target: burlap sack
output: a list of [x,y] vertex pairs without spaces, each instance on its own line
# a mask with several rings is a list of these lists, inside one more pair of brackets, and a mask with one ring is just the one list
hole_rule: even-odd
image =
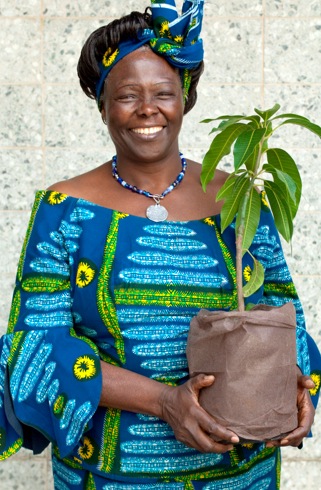
[[214,374],[215,384],[202,390],[200,396],[200,405],[221,424],[236,433],[242,441],[262,441],[280,437],[297,427],[297,378],[296,355],[296,315],[292,302],[279,308],[260,305],[247,312],[232,311],[228,312],[201,310],[197,316],[192,319],[187,346],[187,357],[191,377],[200,373]]

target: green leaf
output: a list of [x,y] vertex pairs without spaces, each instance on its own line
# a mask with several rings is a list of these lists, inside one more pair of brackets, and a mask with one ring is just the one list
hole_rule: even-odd
[[256,129],[251,131],[247,131],[242,133],[238,137],[235,142],[234,151],[234,166],[236,170],[251,156],[255,148],[260,142],[265,133],[265,129],[263,128],[261,129]]
[[245,164],[245,166],[248,172],[252,172],[253,173],[257,163],[257,160],[259,151],[259,147],[258,145],[254,148],[253,152],[248,159],[244,162]]
[[[260,218],[261,206],[261,199],[260,195],[255,188],[251,188],[249,197],[244,196],[242,202],[239,207],[239,209],[244,205],[247,205],[243,213],[239,211],[236,220],[236,236],[239,236],[240,231],[243,235],[242,242],[242,248],[243,254],[249,249],[255,235],[259,222]],[[247,203],[243,202],[247,199]],[[242,220],[242,215],[244,217]]]
[[248,128],[249,127],[254,130],[254,129],[258,129],[260,126],[260,120],[259,116],[252,115],[254,116],[249,117],[250,121],[248,124]]
[[316,134],[321,138],[321,127],[315,124],[310,122],[310,121],[303,118],[290,118],[280,124],[279,127],[280,127],[286,124],[293,124],[301,126],[307,129]]
[[[292,219],[294,218],[297,212],[299,205],[301,197],[302,189],[302,182],[299,171],[295,162],[291,156],[285,151],[281,149],[277,148],[271,148],[266,152],[268,163],[273,167],[283,172],[288,175],[294,182],[296,186],[295,197],[295,201],[291,200],[289,193],[289,189],[285,186],[284,191],[283,189],[285,199],[289,202],[289,207],[290,205]],[[282,189],[282,185],[279,185]]]
[[263,266],[257,259],[253,258],[254,262],[253,269],[250,280],[249,281],[243,288],[243,295],[244,297],[248,297],[255,293],[262,285],[264,281],[264,268]]
[[297,187],[294,180],[286,173],[276,168],[269,164],[265,164],[262,169],[266,172],[270,172],[273,177],[274,182],[280,187],[282,187],[282,183],[284,185],[288,195],[295,205],[296,205],[296,193]]
[[[254,115],[252,116],[242,116],[236,115],[238,116],[231,116],[227,119],[222,120],[222,121],[218,126],[213,128],[210,132],[209,134],[214,134],[212,133],[221,131],[232,124],[236,123],[242,120],[249,120],[248,126],[254,128],[252,129],[256,129],[259,125],[260,123],[260,119],[259,117]],[[228,116],[223,116],[219,118],[216,119],[220,119]]]
[[286,118],[291,118],[300,119],[304,120],[309,121],[309,119],[303,116],[297,114],[291,113],[283,113],[285,114],[281,114],[271,119],[272,121],[277,119]]
[[216,119],[210,118],[206,118],[208,119],[204,119],[199,122],[201,123],[209,123],[214,121]]
[[222,131],[229,126],[240,121],[244,117],[235,116],[237,117],[233,118],[232,117],[227,120],[223,120],[218,126],[213,128],[210,132],[209,135],[215,133],[213,132],[218,132]]
[[238,177],[238,176],[234,174],[230,174],[222,186],[219,190],[216,196],[216,201],[218,201],[226,198],[233,190],[236,181]]
[[203,123],[207,123],[220,120],[226,120],[224,119],[230,120],[228,119],[233,119],[238,118],[236,119],[240,120],[245,116],[243,115],[223,115],[215,118],[205,119],[199,122]]
[[271,208],[276,226],[281,235],[285,238],[286,241],[290,242],[293,232],[293,223],[291,215],[291,211],[289,205],[282,195],[282,190],[273,182],[265,181],[264,186]]
[[239,208],[239,205],[245,194],[250,182],[250,178],[243,174],[237,178],[233,190],[225,200],[221,210],[221,231],[223,232],[230,224],[233,220],[237,213]]
[[244,116],[241,114],[226,114],[226,115],[215,117],[212,119],[204,119],[201,121],[199,122],[204,123],[206,123],[215,121],[219,121],[222,119],[233,119],[236,117],[240,118],[238,119],[242,119]]
[[265,111],[262,111],[256,108],[254,109],[257,114],[266,122],[268,120],[279,110],[281,106],[279,104],[275,104],[272,108]]
[[231,146],[235,140],[243,131],[247,129],[247,125],[240,123],[236,123],[230,126],[229,126],[215,137],[209,149],[204,158],[202,163],[201,180],[202,186],[205,192],[208,183],[213,179],[214,173],[218,164],[225,155],[229,154],[231,150]]

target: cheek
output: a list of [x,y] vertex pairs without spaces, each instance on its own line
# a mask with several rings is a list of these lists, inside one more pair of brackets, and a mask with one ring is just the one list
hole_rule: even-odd
[[184,115],[184,105],[182,104],[178,104],[180,105],[175,105],[177,106],[173,108],[172,107],[170,112],[168,112],[168,116],[175,124],[180,125],[182,124]]
[[106,104],[106,108],[105,109],[107,125],[110,131],[114,128],[118,128],[125,125],[127,122],[129,118],[130,114],[129,108],[123,105],[124,106],[117,106],[114,104],[109,104],[111,105]]

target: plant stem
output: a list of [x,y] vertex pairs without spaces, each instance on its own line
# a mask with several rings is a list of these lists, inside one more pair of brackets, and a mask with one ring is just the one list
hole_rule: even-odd
[[243,246],[242,248],[244,233],[244,223],[246,214],[246,210],[250,195],[250,191],[253,185],[252,178],[249,182],[248,188],[245,194],[243,201],[242,206],[239,210],[240,218],[240,223],[236,231],[236,281],[237,289],[238,307],[238,311],[242,312],[245,310],[245,306],[243,292],[243,267],[242,263],[243,253]]
[[245,311],[245,305],[243,293],[243,266],[242,262],[243,254],[243,242],[245,227],[245,220],[247,213],[246,212],[252,188],[254,187],[262,156],[262,151],[265,139],[264,136],[259,145],[259,149],[253,173],[249,180],[249,184],[244,196],[241,207],[239,209],[240,218],[238,227],[236,230],[236,281],[238,304],[238,311],[243,312]]

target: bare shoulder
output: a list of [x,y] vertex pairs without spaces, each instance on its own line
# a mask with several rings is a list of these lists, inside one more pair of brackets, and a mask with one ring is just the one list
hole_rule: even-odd
[[[223,185],[230,174],[227,172],[223,171],[219,169],[216,169],[214,177],[208,185],[210,188],[214,188],[218,191],[222,186]],[[195,177],[197,177],[198,181],[200,180],[201,174],[202,166],[200,163],[190,160],[189,161],[189,165]]]
[[87,199],[91,200],[92,198],[93,190],[97,188],[103,179],[108,178],[108,174],[105,169],[106,163],[96,168],[85,173],[79,175],[67,180],[57,182],[48,187],[48,190],[54,191],[66,194],[73,197]]

